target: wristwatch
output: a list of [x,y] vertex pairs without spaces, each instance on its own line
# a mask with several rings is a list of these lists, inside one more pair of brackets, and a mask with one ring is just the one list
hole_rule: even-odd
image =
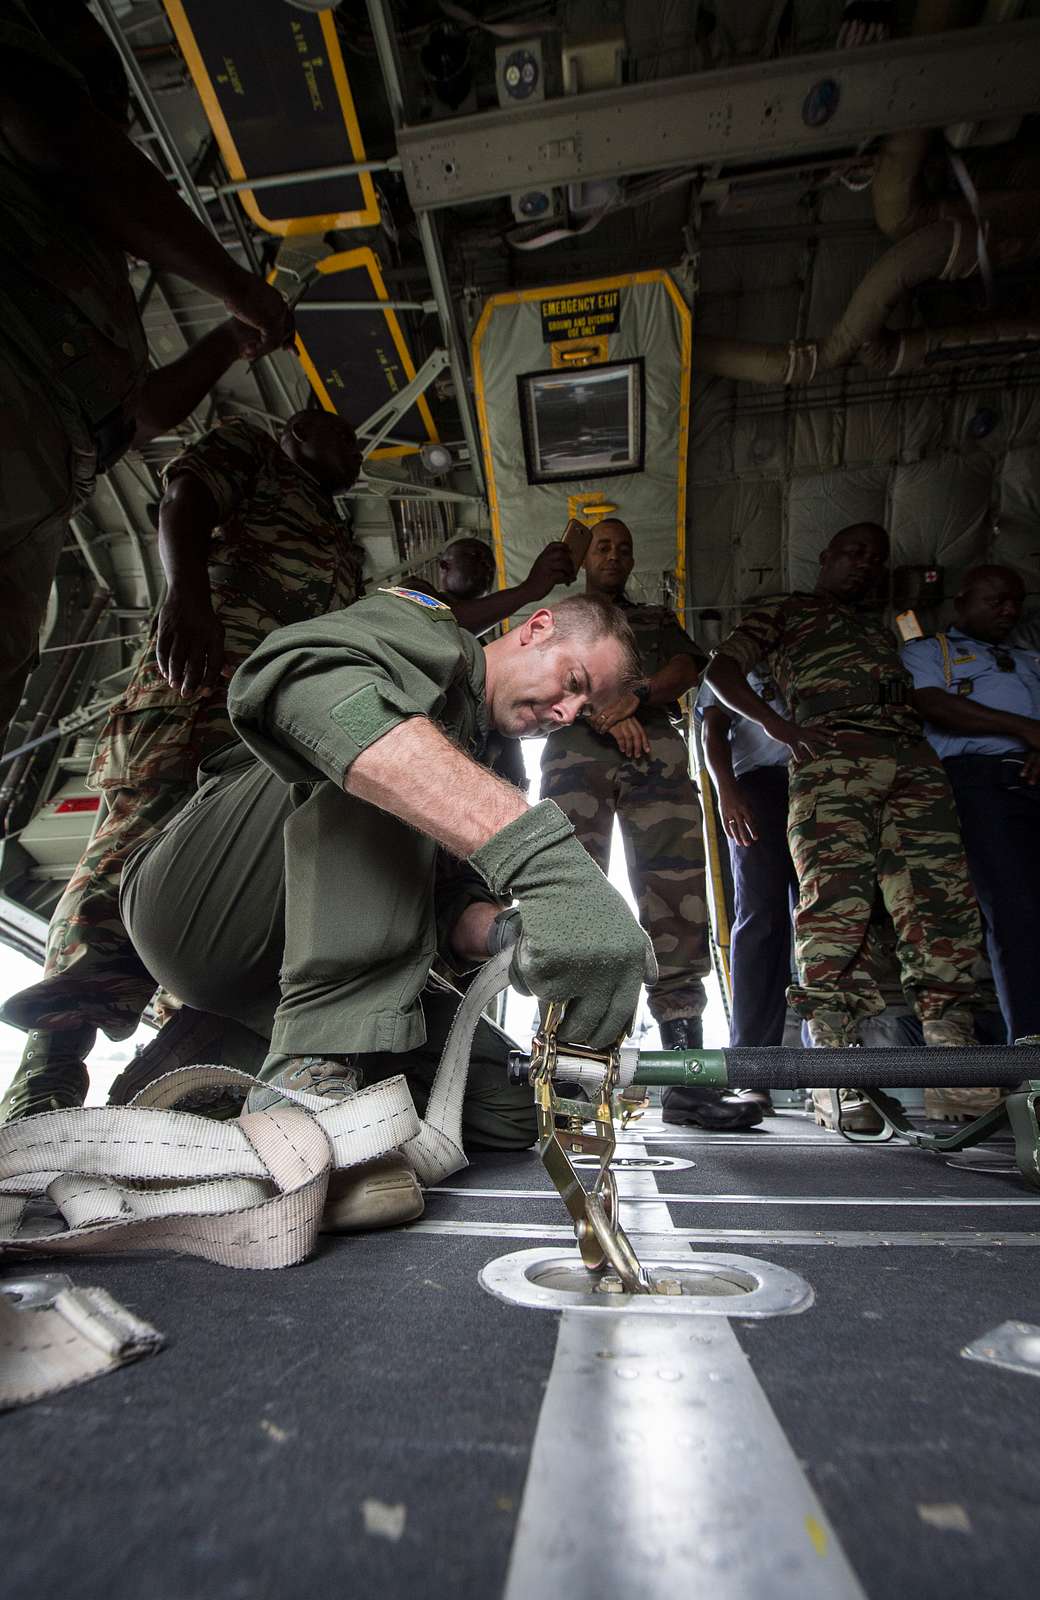
[[647,679],[633,685],[632,691],[640,704],[644,706],[648,703],[651,693],[651,685]]

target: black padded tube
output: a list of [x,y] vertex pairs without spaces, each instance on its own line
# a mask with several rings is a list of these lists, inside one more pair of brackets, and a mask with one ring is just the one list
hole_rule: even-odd
[[1024,1079],[1040,1079],[1040,1049],[1032,1046],[1009,1047],[804,1049],[780,1047],[723,1049],[728,1083],[733,1088],[868,1087],[983,1086],[1012,1087]]

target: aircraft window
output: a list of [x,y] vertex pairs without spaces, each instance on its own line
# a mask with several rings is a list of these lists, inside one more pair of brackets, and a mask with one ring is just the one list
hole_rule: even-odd
[[612,476],[644,470],[644,365],[641,358],[569,371],[553,370],[523,374],[517,378],[528,481],[533,484]]

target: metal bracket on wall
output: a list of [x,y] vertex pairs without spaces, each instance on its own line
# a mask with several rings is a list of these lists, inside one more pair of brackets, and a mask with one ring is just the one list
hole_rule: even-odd
[[773,162],[809,153],[832,155],[889,132],[1035,111],[1040,68],[1040,21],[1026,21],[885,42],[863,48],[801,56],[637,84],[399,129],[398,151],[411,204],[417,213],[505,196],[532,184],[555,186],[672,168]]

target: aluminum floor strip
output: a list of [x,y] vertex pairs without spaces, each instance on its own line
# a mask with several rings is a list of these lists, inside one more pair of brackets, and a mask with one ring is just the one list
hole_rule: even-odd
[[[749,1242],[778,1246],[829,1245],[836,1246],[945,1246],[965,1248],[1040,1246],[1040,1232],[1002,1233],[972,1230],[912,1232],[902,1231],[822,1230],[695,1229],[678,1227],[666,1234],[628,1229],[633,1242],[653,1253],[668,1244],[713,1243],[746,1246]],[[409,1225],[402,1231],[433,1234],[508,1239],[573,1240],[573,1230],[570,1225],[425,1219]]]
[[[652,1205],[729,1205],[854,1207],[861,1208],[907,1207],[928,1209],[937,1208],[990,1208],[1003,1209],[1027,1206],[1040,1207],[1040,1196],[980,1197],[913,1197],[750,1194],[686,1194],[657,1191],[652,1195],[626,1194],[626,1201],[636,1207]],[[439,1195],[483,1199],[560,1201],[555,1190],[533,1189],[510,1189],[438,1186],[427,1193],[427,1202]],[[642,1232],[654,1231],[645,1214],[640,1212],[637,1221]]]
[[[591,1314],[565,1309],[535,1439],[503,1600],[529,1600],[538,1593],[584,1600],[640,1594],[643,1600],[673,1600],[677,1594],[735,1600],[768,1595],[771,1600],[866,1600],[854,1573],[726,1317],[699,1318],[693,1331],[666,1314],[626,1318],[624,1311]],[[675,1232],[652,1171],[618,1171],[621,1222],[628,1228],[636,1205],[644,1218],[649,1210],[667,1251]]]

